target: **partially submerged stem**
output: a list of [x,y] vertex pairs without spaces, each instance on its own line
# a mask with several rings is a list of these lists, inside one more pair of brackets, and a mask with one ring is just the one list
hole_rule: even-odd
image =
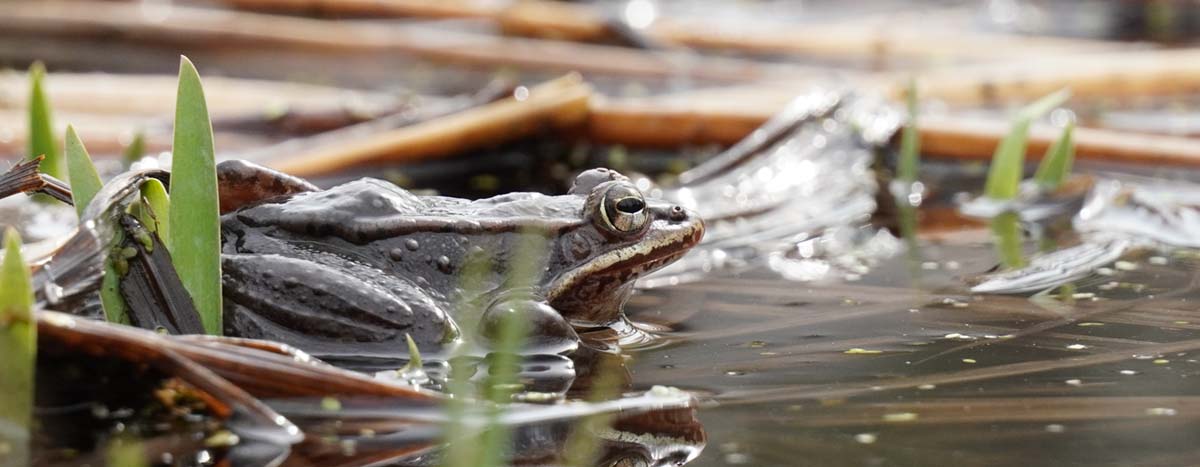
[[1002,265],[1008,268],[1016,268],[1026,265],[1022,253],[1022,232],[1020,222],[1016,213],[1006,212],[991,220],[990,226],[993,234],[998,255]]

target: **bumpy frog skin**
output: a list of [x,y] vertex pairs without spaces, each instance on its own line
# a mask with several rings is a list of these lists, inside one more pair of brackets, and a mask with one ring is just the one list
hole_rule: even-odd
[[[605,326],[624,319],[622,309],[636,278],[676,260],[701,240],[704,229],[700,218],[684,208],[645,198],[624,176],[603,168],[581,173],[568,195],[552,196],[533,193],[516,193],[478,200],[415,195],[384,181],[366,178],[326,190],[297,193],[233,211],[222,217],[226,333],[232,335],[278,340],[309,349],[346,354],[397,353],[408,333],[422,349],[435,348],[459,335],[453,317],[465,302],[487,309],[514,295],[542,301],[558,313],[533,318],[539,328],[546,320],[565,320],[575,327]],[[533,278],[516,278],[515,270],[532,263]]]

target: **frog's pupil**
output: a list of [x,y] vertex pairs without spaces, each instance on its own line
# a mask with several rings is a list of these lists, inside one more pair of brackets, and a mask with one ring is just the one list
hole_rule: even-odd
[[644,203],[642,200],[635,198],[623,198],[616,203],[617,209],[622,212],[632,214],[639,212],[644,208]]

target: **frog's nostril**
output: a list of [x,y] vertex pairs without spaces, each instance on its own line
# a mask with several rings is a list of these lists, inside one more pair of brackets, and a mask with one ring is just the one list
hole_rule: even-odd
[[674,221],[684,221],[687,217],[687,213],[681,206],[675,205],[670,208],[669,214],[669,218]]

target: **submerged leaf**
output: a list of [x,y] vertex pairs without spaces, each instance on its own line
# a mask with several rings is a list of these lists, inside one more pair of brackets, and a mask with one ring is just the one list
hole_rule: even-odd
[[46,155],[40,164],[40,170],[44,173],[59,178],[63,178],[63,170],[61,156],[57,147],[57,141],[54,134],[50,106],[44,88],[45,66],[40,62],[35,62],[30,68],[29,72],[30,86],[28,120],[28,157],[32,158],[42,155]]
[[1037,184],[1046,190],[1055,190],[1064,182],[1071,172],[1075,153],[1073,138],[1074,122],[1072,121],[1065,126],[1060,137],[1048,149],[1039,166],[1034,178]]
[[212,128],[201,83],[194,65],[185,57],[181,58],[175,120],[171,181],[171,201],[174,207],[169,210],[168,243],[176,269],[182,282],[192,298],[208,334],[220,334],[222,330],[219,215]]
[[25,439],[0,438],[0,443],[7,443],[7,452],[0,452],[0,465],[24,465],[27,460],[28,431],[31,426],[36,345],[36,329],[32,310],[34,299],[29,270],[21,255],[21,241],[16,231],[10,227],[5,234],[5,253],[0,275],[0,427],[6,428],[5,433],[12,433],[16,438],[24,433]]
[[1070,95],[1067,90],[1061,90],[1042,98],[1021,110],[1014,119],[1011,130],[1001,141],[994,152],[985,187],[985,194],[992,199],[1007,200],[1015,197],[1023,174],[1025,153],[1029,128],[1033,120],[1065,102]]
[[94,164],[85,147],[72,126],[68,125],[65,140],[65,151],[73,203],[78,215],[82,217],[84,211],[95,195],[100,190],[102,183]]

